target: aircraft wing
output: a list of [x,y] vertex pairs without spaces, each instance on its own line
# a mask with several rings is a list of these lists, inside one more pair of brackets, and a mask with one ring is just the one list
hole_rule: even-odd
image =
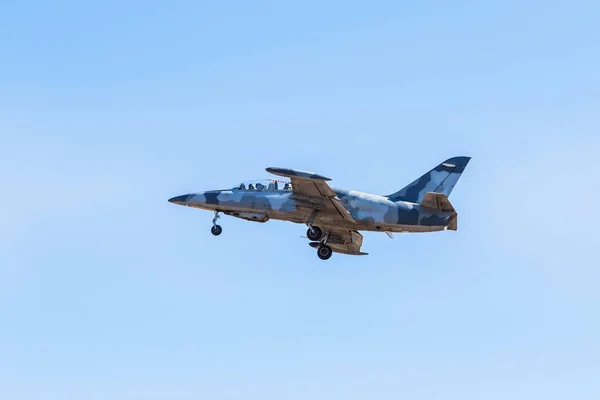
[[346,230],[337,230],[337,229],[329,232],[327,240],[327,245],[329,245],[334,252],[353,255],[367,255],[368,253],[361,252],[363,237],[358,231],[345,229]]
[[319,209],[320,212],[341,217],[341,218],[351,222],[355,222],[351,215],[341,203],[336,194],[326,182],[332,179],[310,172],[281,168],[267,168],[266,171],[276,175],[287,177],[291,179],[293,193],[297,204],[302,208],[303,204],[306,208]]

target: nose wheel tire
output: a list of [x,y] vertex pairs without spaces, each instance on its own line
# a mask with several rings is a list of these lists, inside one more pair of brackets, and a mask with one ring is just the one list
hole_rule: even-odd
[[211,233],[216,236],[220,235],[222,232],[222,227],[219,225],[213,225],[215,226],[211,227]]
[[326,260],[330,258],[332,254],[332,250],[329,246],[325,245],[323,245],[318,248],[317,253],[318,257],[322,260]]
[[307,238],[312,241],[318,241],[322,236],[322,230],[318,227],[309,227],[309,229],[307,231]]

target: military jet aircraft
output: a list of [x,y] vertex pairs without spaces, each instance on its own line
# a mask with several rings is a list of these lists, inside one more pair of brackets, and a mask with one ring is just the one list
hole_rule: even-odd
[[432,232],[446,230],[457,230],[457,213],[448,198],[471,158],[460,156],[448,159],[402,189],[389,195],[379,195],[350,190],[332,188],[326,182],[332,180],[316,173],[284,168],[265,168],[272,174],[289,178],[289,182],[272,179],[246,182],[232,188],[180,195],[168,200],[172,203],[215,212],[211,233],[216,236],[222,234],[222,227],[216,223],[220,213],[251,221],[264,223],[271,219],[287,221],[308,225],[306,236],[310,241],[309,246],[317,249],[318,258],[328,260],[334,252],[352,255],[367,255],[361,250],[363,237],[359,231],[385,232],[392,239],[392,232]]

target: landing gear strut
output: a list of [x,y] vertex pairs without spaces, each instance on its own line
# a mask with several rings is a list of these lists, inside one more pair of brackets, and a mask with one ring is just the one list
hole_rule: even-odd
[[312,241],[308,244],[317,250],[317,256],[322,260],[328,260],[332,255],[333,251],[330,246],[326,245],[329,237],[329,232],[324,235],[320,235],[323,237],[318,241]]
[[324,236],[322,229],[313,225],[313,221],[314,222],[320,210],[316,208],[311,214],[305,224],[308,225],[308,229],[306,235],[309,240],[311,240],[310,246],[317,249],[317,253],[318,257],[322,260],[326,260],[331,257],[333,252],[331,248],[327,244],[329,236],[329,231]]
[[213,222],[213,226],[211,228],[211,233],[216,236],[220,235],[222,232],[222,227],[216,223],[219,218],[220,218],[219,213],[218,211],[215,211],[215,215],[212,222]]

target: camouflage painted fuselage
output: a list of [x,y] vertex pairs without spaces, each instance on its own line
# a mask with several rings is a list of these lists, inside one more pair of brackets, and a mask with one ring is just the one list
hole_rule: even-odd
[[[421,206],[415,203],[400,201],[393,202],[386,197],[351,190],[333,189],[344,208],[350,213],[355,222],[337,218],[325,213],[317,213],[314,225],[329,228],[345,228],[355,230],[399,232],[428,232],[444,230],[453,212],[441,211]],[[247,191],[243,190],[216,190],[179,196],[171,200],[179,204],[195,208],[218,211],[228,215],[256,222],[265,222],[272,219],[304,224],[313,212],[321,206],[314,198],[296,194],[291,191],[278,190]]]

